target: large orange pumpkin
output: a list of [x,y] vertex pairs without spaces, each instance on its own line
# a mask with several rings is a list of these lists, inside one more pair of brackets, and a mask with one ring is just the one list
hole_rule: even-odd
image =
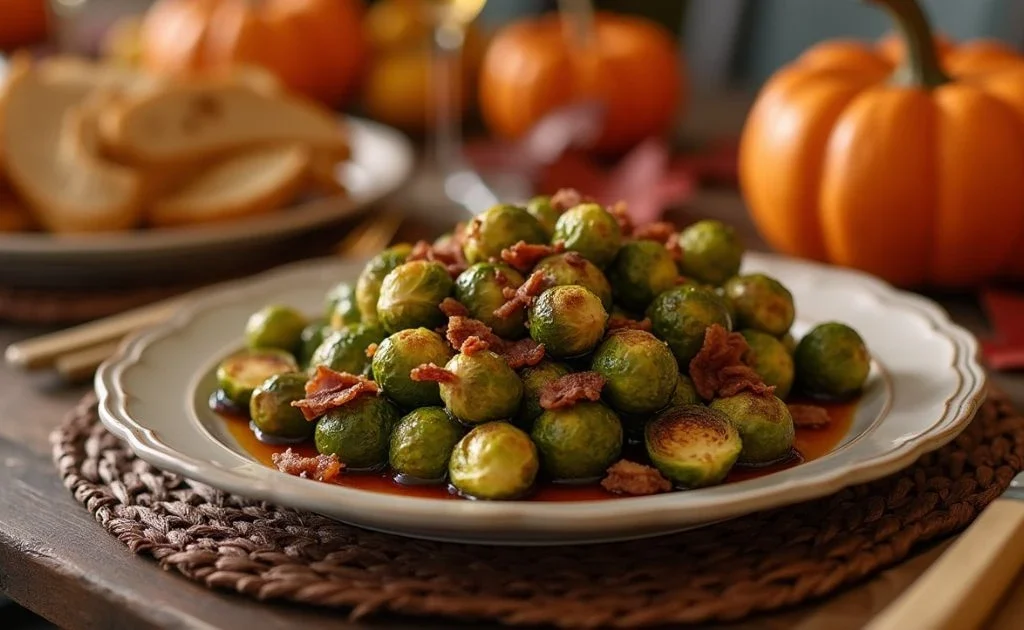
[[153,71],[178,75],[221,71],[239,63],[263,66],[277,75],[288,87],[331,105],[339,105],[351,94],[361,74],[368,54],[361,23],[364,7],[362,0],[158,0],[146,14],[141,29],[140,53],[142,66]]
[[[742,135],[739,166],[742,190],[755,223],[768,243],[784,253],[863,269],[900,285],[970,286],[1013,270],[1024,243],[1024,62],[1011,50],[989,41],[937,50],[927,20],[915,0],[870,0],[888,9],[903,33],[907,56],[891,44],[875,47],[848,41],[820,43],[768,81],[751,111]],[[905,57],[896,67],[892,60]]]
[[46,4],[46,0],[1,0],[0,5],[0,50],[13,50],[20,47],[36,43],[44,39],[46,35],[48,22]]
[[671,126],[685,98],[684,68],[678,48],[669,33],[653,22],[636,17],[600,12],[595,15],[593,37],[589,46],[580,50],[567,41],[562,20],[556,13],[511,24],[496,34],[487,51],[481,70],[479,93],[481,114],[489,128],[499,136],[510,139],[521,137],[552,110],[579,100],[599,100],[607,106],[604,130],[594,149],[606,152],[622,151],[649,136],[665,133]]

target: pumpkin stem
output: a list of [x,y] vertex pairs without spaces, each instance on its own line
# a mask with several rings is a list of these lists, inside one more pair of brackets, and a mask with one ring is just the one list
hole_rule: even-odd
[[891,16],[900,30],[906,49],[906,58],[894,77],[896,82],[906,85],[925,88],[934,88],[951,81],[950,77],[943,71],[937,54],[933,30],[925,14],[917,0],[867,0],[868,2],[882,6]]

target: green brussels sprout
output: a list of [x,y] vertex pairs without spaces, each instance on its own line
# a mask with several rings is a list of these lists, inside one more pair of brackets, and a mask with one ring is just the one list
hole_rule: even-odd
[[526,336],[525,314],[521,308],[506,318],[496,316],[494,312],[507,301],[503,293],[504,287],[518,288],[525,280],[519,272],[504,263],[476,263],[459,275],[455,282],[454,289],[456,299],[468,309],[472,317],[486,324],[499,336],[514,340]]
[[703,283],[718,286],[739,272],[744,252],[744,248],[733,228],[721,222],[713,220],[703,220],[689,226],[681,232],[679,241],[684,253],[680,262],[680,271],[683,275]]
[[466,424],[479,424],[495,420],[511,419],[516,415],[522,398],[523,386],[518,376],[500,356],[488,350],[467,354],[457,354],[446,364],[445,369],[455,376],[449,381],[440,383],[440,394],[448,411],[456,418]]
[[647,240],[627,242],[620,249],[608,271],[608,277],[611,283],[616,300],[628,309],[642,311],[661,293],[675,286],[678,275],[676,264],[668,250],[660,243]]
[[324,320],[318,319],[307,325],[303,330],[300,336],[301,343],[298,358],[300,366],[308,366],[315,351],[323,341],[324,338],[332,331]]
[[685,369],[703,345],[706,329],[715,323],[731,330],[731,320],[727,311],[720,298],[710,291],[692,286],[684,285],[663,292],[653,301],[646,312],[651,321],[654,334],[668,343],[679,365]]
[[357,281],[355,298],[358,309],[361,315],[361,321],[370,322],[377,321],[377,305],[383,279],[394,269],[405,262],[412,250],[412,245],[405,243],[400,243],[384,250],[371,259],[363,269]]
[[412,370],[421,365],[431,363],[442,366],[449,361],[453,354],[450,348],[437,332],[423,328],[401,330],[385,339],[379,345],[372,359],[372,371],[374,380],[383,390],[384,394],[400,406],[408,409],[442,404],[437,382],[415,381],[409,376]]
[[543,228],[549,240],[554,233],[556,223],[561,213],[551,204],[551,198],[547,196],[537,196],[530,200],[526,207],[527,211],[534,217]]
[[788,332],[795,318],[795,308],[792,294],[780,282],[766,275],[758,273],[730,278],[724,287],[726,296],[732,304],[736,314],[736,327],[755,329],[780,338]]
[[530,334],[534,340],[545,345],[546,353],[555,358],[573,357],[587,353],[596,346],[604,335],[608,316],[599,298],[586,288],[574,285],[552,287],[544,291],[534,302],[529,311],[529,326]]
[[274,348],[287,351],[291,353],[297,352],[301,344],[301,334],[308,322],[305,316],[294,308],[282,305],[268,305],[250,316],[245,326],[245,334],[247,346],[251,348]]
[[544,276],[546,287],[573,285],[581,286],[589,290],[599,297],[606,311],[610,311],[613,307],[612,287],[603,272],[596,266],[588,260],[577,255],[556,254],[545,258],[538,262],[533,273],[541,272]]
[[792,333],[786,333],[781,339],[781,341],[788,352],[792,355],[794,354],[797,346],[797,340]]
[[813,397],[837,400],[849,398],[861,391],[870,371],[870,354],[861,336],[849,326],[836,322],[828,322],[816,326],[801,339],[794,353],[797,385],[801,391]]
[[314,440],[317,451],[322,454],[335,454],[348,470],[369,470],[381,468],[388,462],[391,433],[400,416],[398,409],[383,396],[361,395],[355,399],[324,414],[316,423]]
[[562,241],[567,250],[578,252],[597,266],[603,268],[612,262],[620,247],[622,240],[621,230],[615,217],[599,204],[591,203],[584,203],[565,211],[557,220],[552,242]]
[[782,399],[786,399],[791,391],[795,373],[794,362],[791,354],[779,339],[761,331],[748,329],[740,331],[750,348],[750,352],[747,357],[747,361],[766,384],[775,387],[775,395]]
[[325,296],[325,304],[326,320],[332,328],[338,329],[361,321],[361,315],[356,298],[356,291],[349,282],[341,282],[329,290]]
[[365,353],[371,344],[382,342],[385,337],[383,329],[378,324],[357,324],[331,333],[325,337],[323,341],[313,353],[309,363],[311,368],[322,365],[336,371],[357,375],[370,375],[371,360]]
[[737,460],[743,446],[738,430],[722,413],[704,406],[690,405],[669,408],[647,423],[644,433],[644,440],[647,453],[655,467],[675,485],[685,488],[696,488],[714,485],[722,482]]
[[523,400],[516,421],[517,426],[528,430],[532,427],[533,423],[544,411],[540,404],[540,398],[541,390],[547,385],[573,371],[565,364],[545,360],[535,366],[523,368],[520,372],[520,377],[524,387]]
[[308,438],[313,434],[315,426],[313,422],[306,420],[300,409],[290,404],[306,397],[305,386],[307,379],[305,373],[289,372],[272,376],[255,388],[250,399],[249,410],[252,424],[262,435],[289,440],[300,440]]
[[463,249],[466,260],[471,264],[500,258],[501,251],[521,241],[531,244],[542,244],[548,241],[547,235],[541,224],[524,208],[507,204],[500,204],[492,207],[472,220],[468,227]]
[[392,432],[390,440],[389,461],[392,470],[405,479],[423,481],[442,481],[447,471],[449,460],[455,445],[465,433],[463,426],[449,417],[442,407],[429,406],[416,409],[400,419]]
[[665,343],[649,333],[641,330],[620,329],[610,334],[594,353],[591,369],[605,378],[603,396],[612,407],[623,412],[637,414],[652,413],[666,407],[678,382],[679,369],[673,354]]
[[687,375],[679,373],[676,385],[669,402],[669,406],[690,405],[698,405],[703,403],[696,390],[692,379]]
[[492,500],[514,499],[528,492],[536,477],[539,467],[539,457],[536,446],[525,432],[506,422],[490,422],[473,428],[455,446],[448,467],[450,482],[462,495],[477,499]]
[[216,370],[216,377],[218,386],[230,402],[242,409],[247,409],[254,389],[273,375],[298,370],[298,366],[292,355],[284,351],[272,348],[263,349],[247,349],[234,354],[221,361]]
[[386,275],[381,286],[377,307],[377,315],[384,328],[390,333],[409,328],[424,327],[432,329],[440,326],[447,320],[438,305],[452,293],[453,281],[445,266],[435,261],[420,260],[402,264]]
[[557,481],[584,480],[599,478],[620,455],[623,441],[623,429],[618,416],[607,406],[598,402],[580,402],[570,407],[544,411],[535,422],[530,435],[539,450],[542,468],[550,478]]
[[739,463],[757,465],[773,463],[790,456],[794,444],[795,432],[793,420],[786,404],[776,396],[743,392],[733,396],[713,400],[709,407],[726,415],[738,431],[742,442],[742,449],[738,459]]
[[709,285],[701,285],[703,288],[712,290],[716,297],[718,297],[726,309],[729,314],[731,323],[736,327],[737,318],[737,314],[734,303],[727,297],[725,287],[709,287]]

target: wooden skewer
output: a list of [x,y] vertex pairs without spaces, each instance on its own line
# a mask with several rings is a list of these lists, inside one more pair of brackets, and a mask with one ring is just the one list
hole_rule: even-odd
[[120,340],[101,344],[58,356],[54,363],[54,367],[58,374],[66,381],[70,383],[82,382],[91,378],[100,364],[115,353],[120,345]]

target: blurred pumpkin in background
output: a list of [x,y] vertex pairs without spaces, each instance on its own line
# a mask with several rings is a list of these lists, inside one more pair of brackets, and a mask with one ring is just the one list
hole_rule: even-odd
[[17,48],[41,42],[47,37],[48,19],[46,4],[46,0],[1,0],[0,5],[0,51],[11,51]]
[[362,23],[365,8],[362,0],[157,0],[144,16],[139,32],[138,53],[143,68],[159,73],[181,75],[223,72],[236,65],[257,65],[273,72],[287,87],[332,106],[342,105],[356,88],[364,69],[368,54]]
[[668,132],[686,100],[685,70],[679,47],[669,32],[656,23],[642,18],[599,11],[594,17],[593,32],[588,45],[581,48],[568,40],[561,16],[555,13],[514,23],[496,33],[484,59],[480,81],[480,109],[485,122],[492,132],[506,139],[515,139],[524,135],[541,119],[553,110],[577,101],[596,100],[606,105],[604,129],[594,149],[601,152],[621,153],[646,138]]
[[[902,286],[970,287],[1018,267],[1024,240],[1024,64],[1019,56],[991,42],[939,45],[944,52],[941,64],[929,24],[916,0],[870,0],[888,10],[902,31],[904,47],[878,46],[841,41],[820,43],[772,77],[761,91],[742,132],[739,169],[741,187],[753,219],[766,242],[783,253],[862,269]],[[900,64],[891,61],[894,48]]]

